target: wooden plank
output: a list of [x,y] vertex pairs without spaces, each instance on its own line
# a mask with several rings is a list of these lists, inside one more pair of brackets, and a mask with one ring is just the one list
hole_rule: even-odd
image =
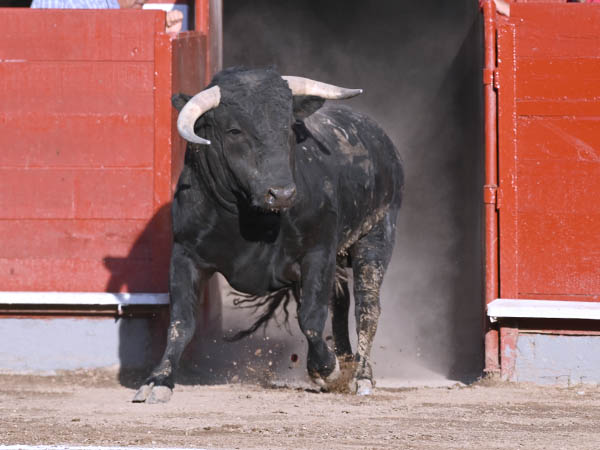
[[518,173],[517,177],[519,181],[517,213],[537,213],[543,215],[548,213],[571,214],[584,216],[592,214],[600,214],[600,182],[600,158],[594,161],[552,160],[527,160],[520,158],[518,162]]
[[158,211],[164,204],[170,202],[172,194],[171,183],[171,174],[172,142],[173,118],[171,101],[172,83],[172,56],[171,37],[165,33],[157,33],[155,37],[155,57],[157,69],[155,73],[154,84],[156,88],[154,94],[154,165],[154,210]]
[[558,58],[589,57],[600,57],[600,46],[598,46],[598,23],[600,23],[600,9],[597,5],[585,4],[570,4],[554,5],[550,7],[546,4],[527,4],[517,3],[511,5],[511,22],[517,24],[517,31],[516,50],[519,57],[537,57],[541,56]]
[[14,63],[0,62],[0,91],[2,98],[0,105],[0,113],[22,113],[31,111],[68,114],[83,113],[91,115],[120,113],[124,115],[146,115],[153,107],[153,90],[154,64],[146,62],[25,62]]
[[155,29],[157,17],[164,23],[164,12],[159,11],[113,10],[80,10],[76,11],[54,10],[9,9],[0,9],[0,29],[2,29],[2,46],[0,46],[0,60],[55,61],[152,61],[154,56],[153,33]]
[[518,58],[517,63],[517,83],[516,94],[518,100],[529,100],[536,99],[548,101],[556,101],[567,100],[571,102],[578,100],[582,102],[597,102],[600,97],[600,59],[596,58],[542,58],[522,59]]
[[152,189],[151,185],[152,171],[143,169],[107,169],[103,170],[85,170],[74,172],[75,198],[75,218],[127,218],[136,219],[152,217]]
[[171,96],[173,92],[181,92],[177,88],[182,85],[190,88],[192,95],[203,88],[203,77],[202,64],[204,60],[202,52],[206,39],[197,33],[190,32],[179,35],[175,38],[164,33],[156,33],[155,38],[155,58],[157,70],[155,72],[154,118],[155,122],[154,161],[154,215],[152,220],[155,237],[152,242],[153,265],[154,277],[161,282],[167,282],[168,274],[168,266],[171,250],[171,225],[170,206],[177,179],[182,166],[185,143],[179,136],[176,127],[177,111],[171,106]]
[[517,297],[518,268],[517,213],[516,205],[517,197],[516,172],[516,160],[517,150],[516,139],[517,123],[515,97],[515,73],[514,46],[515,30],[512,25],[498,27],[498,51],[500,87],[498,91],[498,168],[499,234],[500,295],[504,297]]
[[65,259],[102,260],[107,257],[129,258],[143,260],[150,260],[151,256],[150,250],[152,238],[148,233],[144,233],[147,224],[147,220],[42,220],[0,220],[0,245],[2,257],[8,259],[44,258],[59,259]]
[[600,229],[600,214],[579,212],[569,214],[550,211],[544,214],[524,211],[519,214],[519,247],[519,295],[513,298],[517,298],[525,294],[561,294],[594,296],[600,294],[600,242],[597,238],[596,230]]
[[[202,90],[209,83],[206,79],[205,55],[207,42],[206,37],[197,33],[185,33],[172,42],[172,92],[194,95]],[[177,111],[171,107],[171,119],[172,151],[171,184],[173,193],[183,166],[186,143],[179,135],[176,126]]]
[[108,114],[91,115],[84,113],[41,113],[33,110],[32,112],[0,113],[0,167],[124,167],[151,168],[153,163],[153,127],[151,110],[144,115]]
[[600,117],[600,102],[591,100],[573,99],[566,98],[564,99],[550,99],[518,100],[516,106],[516,111],[519,116],[580,116]]
[[207,85],[210,80],[205,77],[206,67],[205,55],[206,49],[206,37],[197,33],[189,32],[180,34],[172,43],[173,87],[174,92],[180,92],[193,95],[203,89]]
[[0,258],[0,277],[3,291],[49,291],[82,292],[167,292],[168,286],[160,286],[152,279],[150,261],[134,260],[125,258],[113,260],[108,268],[102,260],[54,259],[12,259]]
[[16,168],[6,169],[0,168],[0,178],[2,185],[0,192],[0,219],[33,219],[37,218],[54,219],[92,218],[103,219],[139,219],[150,218],[153,212],[152,193],[152,171],[147,169],[20,169]]
[[518,125],[520,146],[519,151],[520,159],[546,160],[593,161],[600,162],[600,121],[600,117],[585,118],[577,117],[558,117],[554,118],[546,117],[524,117],[519,120]]
[[172,197],[171,174],[173,115],[173,108],[171,104],[172,84],[172,37],[164,33],[156,33],[155,38],[155,55],[156,67],[154,83],[156,88],[154,98],[154,112],[155,130],[154,137],[153,208],[154,238],[152,242],[153,264],[153,277],[166,281],[168,277],[168,265],[171,252],[172,240],[170,206]]

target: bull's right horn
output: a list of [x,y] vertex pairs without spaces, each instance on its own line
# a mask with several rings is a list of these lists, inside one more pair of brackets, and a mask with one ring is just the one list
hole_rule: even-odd
[[287,83],[294,96],[314,96],[326,99],[347,99],[358,95],[362,93],[363,89],[349,89],[332,85],[306,78],[293,76],[281,76]]
[[211,144],[210,140],[202,138],[196,135],[194,131],[194,125],[197,119],[205,113],[219,105],[221,96],[219,86],[214,86],[197,94],[189,100],[181,110],[178,116],[177,123],[177,128],[180,135],[187,141],[200,144],[209,145]]

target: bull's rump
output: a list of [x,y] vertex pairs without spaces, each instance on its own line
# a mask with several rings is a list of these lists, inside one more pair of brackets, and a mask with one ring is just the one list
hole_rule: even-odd
[[345,106],[336,105],[324,107],[308,118],[305,123],[312,136],[298,145],[296,159],[299,171],[303,175],[297,179],[298,189],[312,192],[312,203],[331,210],[337,215],[339,227],[338,236],[341,250],[366,231],[384,215],[390,208],[397,209],[401,202],[403,182],[403,173],[400,157],[394,145],[382,129],[371,119]]

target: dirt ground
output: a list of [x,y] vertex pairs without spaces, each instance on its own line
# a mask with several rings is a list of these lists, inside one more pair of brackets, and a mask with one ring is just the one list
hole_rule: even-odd
[[162,405],[134,404],[130,402],[135,391],[118,384],[116,374],[108,371],[66,373],[56,376],[0,375],[0,444],[136,446],[153,447],[187,447],[217,449],[371,449],[375,448],[430,449],[596,449],[600,447],[600,388],[587,386],[563,388],[510,384],[485,380],[466,387],[457,385],[449,388],[377,389],[371,397],[318,393],[306,389],[276,388],[236,384],[212,386],[178,385],[170,403]]

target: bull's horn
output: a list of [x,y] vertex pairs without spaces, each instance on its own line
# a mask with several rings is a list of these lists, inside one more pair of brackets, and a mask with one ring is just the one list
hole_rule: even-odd
[[299,96],[315,96],[327,99],[345,99],[354,97],[362,93],[363,89],[348,89],[324,83],[306,78],[293,76],[281,76],[287,83],[293,94]]
[[200,144],[210,145],[211,141],[203,138],[196,135],[194,131],[194,125],[197,119],[210,110],[217,107],[220,102],[220,90],[218,86],[214,86],[197,94],[189,100],[181,110],[178,116],[177,123],[177,128],[180,135],[187,141]]

